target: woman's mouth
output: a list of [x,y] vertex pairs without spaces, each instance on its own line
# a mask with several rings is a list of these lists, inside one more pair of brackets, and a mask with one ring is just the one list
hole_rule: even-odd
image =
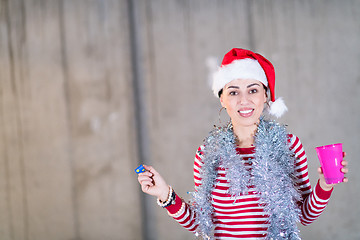
[[254,111],[254,109],[245,109],[237,111],[239,112],[240,116],[244,117],[248,117],[252,116],[252,115]]

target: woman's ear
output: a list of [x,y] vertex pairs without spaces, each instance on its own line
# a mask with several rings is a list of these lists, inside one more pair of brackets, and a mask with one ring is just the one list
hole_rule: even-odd
[[225,108],[225,104],[224,104],[222,96],[224,95],[221,95],[219,99],[221,104],[221,106]]
[[263,86],[264,90],[264,93],[265,97],[264,95],[265,100],[264,103],[266,103],[268,99],[268,89],[264,84]]
[[267,91],[265,89],[264,96],[264,100],[265,98],[264,103],[268,102],[267,101],[268,97]]

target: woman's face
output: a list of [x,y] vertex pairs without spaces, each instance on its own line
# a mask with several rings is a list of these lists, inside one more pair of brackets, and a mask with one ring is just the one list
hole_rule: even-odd
[[242,127],[252,126],[260,121],[259,119],[263,111],[266,100],[266,93],[262,83],[260,81],[252,79],[237,79],[230,82],[224,86],[222,95],[220,96],[221,105],[226,108],[228,115],[229,115],[234,126],[244,126]]

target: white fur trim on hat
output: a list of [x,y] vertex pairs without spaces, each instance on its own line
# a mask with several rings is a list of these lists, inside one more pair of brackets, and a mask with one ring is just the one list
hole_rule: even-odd
[[265,73],[263,69],[257,60],[248,58],[244,58],[246,59],[235,60],[229,64],[219,67],[218,71],[214,73],[213,78],[213,82],[212,89],[216,97],[220,97],[218,95],[219,92],[225,85],[233,80],[241,78],[242,79],[255,79],[263,83],[268,88],[268,82]]
[[279,118],[288,110],[282,98],[280,97],[275,100],[275,102],[271,102],[269,103],[270,107],[268,111],[270,114],[278,118]]

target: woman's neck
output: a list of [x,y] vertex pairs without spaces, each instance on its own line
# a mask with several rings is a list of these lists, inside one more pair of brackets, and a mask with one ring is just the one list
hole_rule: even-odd
[[239,126],[233,125],[233,131],[235,135],[236,139],[236,144],[241,148],[246,148],[253,147],[254,145],[255,138],[254,137],[257,129],[257,125],[255,124],[252,126]]

